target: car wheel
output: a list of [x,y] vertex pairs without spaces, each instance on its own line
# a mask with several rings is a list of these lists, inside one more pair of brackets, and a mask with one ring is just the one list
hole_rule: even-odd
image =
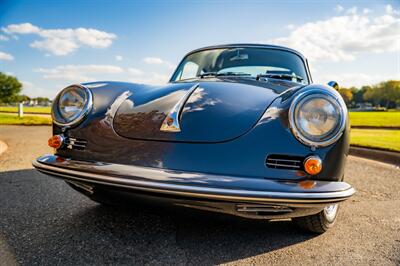
[[298,217],[293,219],[298,226],[304,230],[320,234],[325,232],[334,225],[337,217],[339,206],[338,204],[334,204],[327,206],[320,212],[316,214],[308,216],[302,217]]

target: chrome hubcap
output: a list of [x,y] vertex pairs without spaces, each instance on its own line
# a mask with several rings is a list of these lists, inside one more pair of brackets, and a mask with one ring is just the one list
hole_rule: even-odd
[[338,208],[338,204],[331,204],[333,205],[329,205],[324,208],[324,212],[326,217],[329,222],[331,222],[335,219]]

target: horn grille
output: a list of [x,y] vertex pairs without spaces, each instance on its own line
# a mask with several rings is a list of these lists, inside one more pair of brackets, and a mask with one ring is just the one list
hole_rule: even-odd
[[299,156],[279,155],[271,154],[273,155],[268,155],[267,159],[266,160],[266,166],[270,168],[281,169],[299,170],[303,169],[303,163],[304,158]]

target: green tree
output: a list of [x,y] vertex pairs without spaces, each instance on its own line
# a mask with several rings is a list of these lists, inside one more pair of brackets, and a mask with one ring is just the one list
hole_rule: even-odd
[[350,88],[352,92],[353,96],[353,101],[355,105],[360,104],[358,103],[363,103],[365,101],[363,97],[365,92],[370,88],[372,87],[368,86],[362,86],[361,89],[356,88],[354,87]]
[[36,100],[39,102],[48,102],[49,100],[49,98],[45,97],[38,97],[33,99]]
[[13,100],[16,102],[28,102],[30,99],[30,97],[26,95],[19,95],[15,96]]
[[384,106],[390,108],[396,107],[396,106],[400,101],[400,81],[392,80],[382,82],[378,84],[368,88],[363,95],[364,100],[373,103],[376,107],[377,105]]
[[369,87],[365,92],[363,95],[364,102],[365,101],[369,102],[376,106],[379,105],[382,98],[380,94],[379,95],[378,90],[375,86],[373,87]]
[[19,82],[17,78],[0,72],[0,102],[7,103],[14,102],[17,96],[20,92],[22,88],[22,84]]
[[383,82],[377,85],[379,91],[382,95],[382,101],[383,99],[382,105],[388,108],[392,108],[396,106],[396,102],[400,99],[400,81],[390,80],[389,81]]
[[344,88],[340,88],[339,91],[339,92],[341,95],[347,106],[349,106],[351,102],[351,101],[353,98],[353,94],[351,90],[351,89]]

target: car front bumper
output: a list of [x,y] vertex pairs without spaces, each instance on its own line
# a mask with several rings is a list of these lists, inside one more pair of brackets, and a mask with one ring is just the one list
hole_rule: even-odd
[[95,188],[96,186],[113,190],[126,189],[132,194],[149,194],[177,202],[197,202],[194,206],[199,206],[198,202],[202,202],[205,209],[219,210],[241,216],[257,218],[288,218],[306,215],[319,212],[326,206],[344,201],[354,194],[355,190],[347,182],[311,181],[307,187],[300,181],[287,181],[225,175],[216,175],[205,173],[191,173],[174,170],[97,162],[79,161],[63,158],[56,155],[45,155],[34,161],[33,166],[38,170],[49,175],[61,178],[74,184],[84,184]]

